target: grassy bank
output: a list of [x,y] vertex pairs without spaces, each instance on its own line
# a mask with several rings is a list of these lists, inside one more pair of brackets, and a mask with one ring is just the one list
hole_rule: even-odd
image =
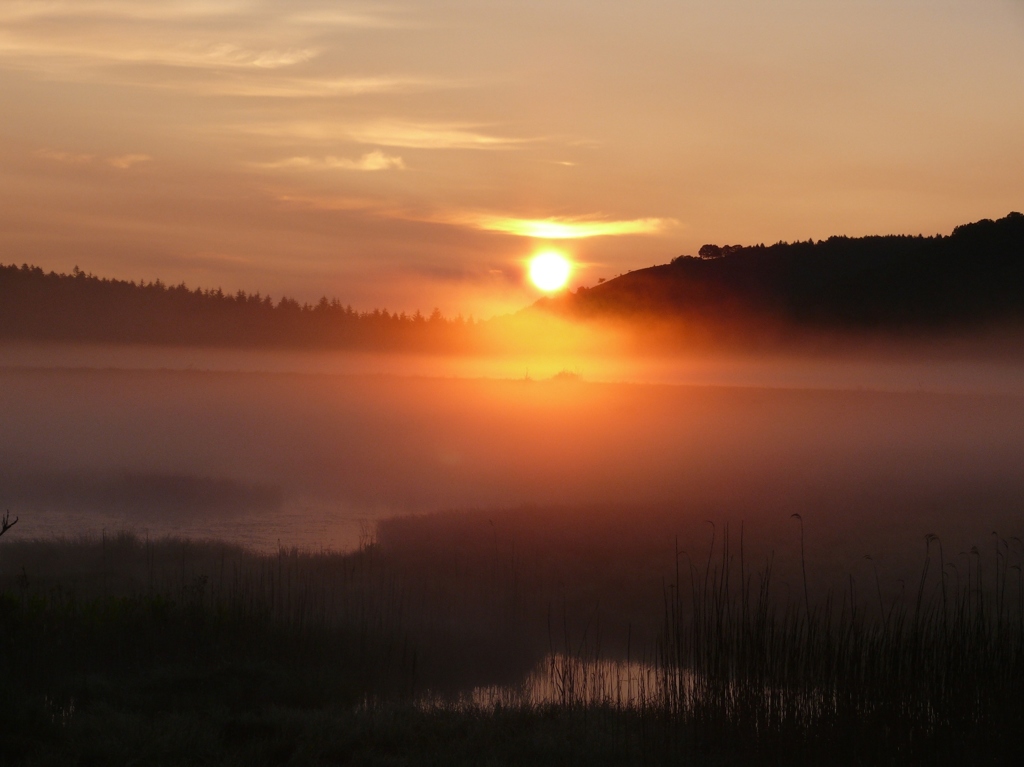
[[817,591],[811,583],[779,587],[772,560],[751,564],[743,541],[722,535],[699,560],[678,552],[653,600],[655,633],[614,636],[595,608],[584,621],[573,610],[588,600],[585,578],[573,581],[560,569],[561,602],[533,571],[529,550],[507,560],[497,545],[445,566],[407,547],[370,543],[351,553],[283,551],[267,556],[222,543],[166,539],[151,541],[127,534],[97,539],[4,542],[0,554],[0,719],[6,725],[0,755],[3,764],[508,764],[805,763],[810,764],[1005,763],[1022,754],[1018,734],[1024,726],[1024,588],[1019,541],[994,538],[987,557],[977,550],[947,560],[939,541],[929,538],[919,580],[897,593],[879,581]]

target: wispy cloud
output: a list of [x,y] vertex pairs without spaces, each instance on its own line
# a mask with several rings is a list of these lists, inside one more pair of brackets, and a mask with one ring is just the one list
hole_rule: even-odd
[[108,18],[163,21],[179,20],[236,15],[252,9],[255,3],[247,0],[162,0],[158,2],[139,2],[135,0],[7,0],[0,8],[0,21],[11,22],[38,19],[71,18]]
[[[280,70],[306,63],[320,55],[322,30],[340,26],[362,28],[395,26],[396,17],[393,13],[378,14],[371,8],[333,9],[301,2],[277,6],[251,0],[164,0],[149,2],[121,0],[3,0],[0,4],[0,59],[18,68],[40,70],[53,77],[104,79],[95,72],[83,72],[82,68],[141,65],[210,70]],[[328,93],[339,90],[328,85],[323,89]]]
[[285,49],[248,47],[227,43],[192,43],[168,47],[157,44],[134,48],[76,42],[65,45],[50,42],[30,43],[12,38],[0,29],[0,60],[19,68],[33,70],[50,79],[77,82],[99,82],[177,91],[203,96],[223,96],[282,99],[326,99],[374,94],[402,94],[465,87],[466,83],[457,80],[400,75],[341,76],[329,73],[292,74],[291,70],[316,58],[320,51],[311,47]]
[[198,61],[202,65],[220,68],[224,67],[243,68],[253,67],[263,69],[275,69],[292,66],[309,60],[317,55],[317,51],[310,48],[252,50],[228,43],[221,43],[209,47],[198,56],[186,60],[191,66],[193,61]]
[[318,58],[338,45],[330,32],[333,27],[382,28],[398,26],[401,19],[395,12],[379,13],[374,9],[335,9],[299,2],[283,8],[257,2],[96,2],[0,1],[0,66],[34,72],[48,79],[170,89],[199,95],[268,98],[331,98],[376,93],[401,93],[465,85],[444,80],[416,76],[368,73],[352,76]]
[[290,24],[320,27],[340,27],[374,29],[386,29],[409,28],[415,25],[408,19],[401,17],[392,9],[380,7],[371,11],[367,9],[357,10],[330,7],[310,10],[297,9],[288,11],[284,17]]
[[[89,39],[27,39],[3,30],[0,34],[0,56],[27,59],[49,59],[49,66],[39,62],[42,69],[55,73],[61,69],[60,65],[124,65],[135,64],[197,69],[232,70],[256,69],[271,70],[289,67],[308,61],[317,55],[317,50],[307,47],[285,48],[254,48],[228,42],[193,42],[170,45],[152,42],[142,45],[104,40],[102,34]],[[78,72],[76,78],[84,73]]]
[[303,8],[301,3],[288,3],[282,8],[274,8],[256,0],[160,0],[156,2],[141,2],[137,0],[6,0],[0,7],[0,22],[23,22],[35,20],[73,19],[82,20],[118,20],[172,22],[205,21],[220,18],[271,18],[285,23],[323,27],[385,28],[410,25],[389,8],[339,8],[325,7]]
[[144,154],[127,154],[120,156],[107,158],[106,163],[118,169],[129,169],[136,165],[151,161],[151,157]]
[[374,215],[407,218],[392,207],[377,199],[343,196],[333,196],[313,195],[294,193],[278,193],[273,196],[277,202],[290,207],[322,211],[361,211]]
[[75,153],[45,148],[35,150],[33,154],[38,157],[43,159],[66,164],[81,165],[91,163],[96,157],[92,154]]
[[611,219],[596,216],[558,217],[531,219],[469,211],[433,211],[420,207],[397,204],[378,199],[277,194],[278,201],[316,210],[359,211],[376,216],[428,223],[451,225],[536,239],[580,239],[598,237],[634,235],[654,235],[679,226],[679,221],[669,218]]
[[76,153],[46,148],[36,150],[33,154],[42,159],[69,165],[87,165],[99,162],[121,170],[127,170],[138,164],[148,162],[152,159],[149,155],[141,154],[129,154],[107,157],[99,157],[94,154]]
[[657,234],[679,223],[675,219],[649,218],[622,220],[608,220],[590,216],[578,217],[555,217],[540,219],[528,219],[490,214],[463,214],[452,217],[452,222],[487,231],[492,231],[538,239],[576,239],[609,236]]
[[362,143],[396,147],[431,149],[509,149],[527,143],[529,139],[506,137],[485,132],[486,126],[472,124],[444,123],[377,122],[352,129],[349,134],[352,139]]
[[292,140],[336,143],[340,140],[380,146],[419,149],[509,150],[524,145],[537,139],[508,137],[486,132],[486,126],[476,124],[416,122],[377,122],[353,125],[331,121],[311,121],[307,122],[278,122],[258,124],[245,124],[234,126],[232,130],[257,135]]
[[205,95],[216,95],[267,98],[329,98],[355,96],[370,94],[404,93],[457,86],[457,83],[419,78],[394,76],[364,77],[279,77],[242,80],[234,77],[227,79],[182,82],[177,80],[160,83],[163,87],[188,90]]
[[272,169],[316,169],[366,171],[377,171],[393,169],[404,170],[406,165],[400,156],[389,156],[380,151],[374,151],[365,154],[357,159],[338,157],[332,155],[322,158],[315,158],[307,156],[298,156],[276,161],[251,164],[257,167]]

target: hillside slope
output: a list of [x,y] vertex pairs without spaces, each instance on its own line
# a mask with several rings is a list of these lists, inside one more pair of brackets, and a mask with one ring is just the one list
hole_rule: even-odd
[[634,271],[591,288],[581,288],[574,293],[538,301],[536,307],[568,316],[592,318],[655,315],[693,318],[709,321],[767,316],[800,326],[832,328],[940,327],[971,326],[1024,316],[1024,214],[1012,213],[998,221],[986,220],[957,227],[950,236],[910,236],[832,237],[827,240],[752,246],[703,247],[701,257],[682,256],[664,265]]

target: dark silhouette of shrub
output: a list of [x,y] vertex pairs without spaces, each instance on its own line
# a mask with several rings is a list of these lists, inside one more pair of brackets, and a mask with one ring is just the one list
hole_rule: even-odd
[[10,513],[8,509],[0,520],[0,536],[2,536],[18,522],[19,518],[16,517],[12,523],[10,520]]

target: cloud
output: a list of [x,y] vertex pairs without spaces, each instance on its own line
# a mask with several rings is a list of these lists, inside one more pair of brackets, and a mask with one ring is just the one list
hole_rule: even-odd
[[159,86],[188,90],[205,95],[217,95],[268,98],[328,98],[387,93],[403,93],[456,86],[457,83],[398,76],[358,77],[279,77],[244,80],[233,78],[215,81],[187,82],[175,81],[155,84]]
[[[291,66],[308,61],[317,55],[317,51],[311,48],[251,50],[229,43],[220,43],[195,52],[178,53],[184,65],[199,66],[242,68],[253,67],[263,69],[276,69]],[[177,63],[172,55],[169,59],[169,63]]]
[[364,155],[357,160],[351,160],[344,158],[328,157],[325,162],[327,167],[353,170],[370,171],[393,169],[405,169],[405,164],[400,156],[389,156],[379,151],[374,151]]
[[452,222],[487,231],[492,231],[539,239],[575,239],[610,236],[656,234],[679,223],[674,219],[648,218],[625,220],[605,220],[593,217],[556,217],[541,219],[528,219],[488,214],[468,214],[454,217]]
[[367,198],[335,196],[330,197],[315,195],[287,193],[274,194],[275,200],[288,206],[321,211],[360,211],[375,215],[388,216],[396,218],[409,218],[379,200]]
[[124,80],[127,69],[140,84],[153,84],[155,67],[227,72],[283,70],[303,64],[319,56],[320,46],[314,42],[318,29],[288,23],[288,11],[256,2],[162,0],[158,2],[117,2],[33,0],[29,2],[8,1],[0,4],[0,56],[7,66],[38,71],[56,79],[110,81]]
[[0,56],[21,58],[23,65],[26,58],[49,60],[48,64],[38,67],[54,75],[64,73],[77,80],[86,74],[74,68],[84,65],[152,65],[196,69],[231,70],[243,69],[272,70],[289,67],[308,61],[316,56],[318,51],[312,47],[280,48],[254,48],[227,42],[216,42],[167,45],[155,40],[143,45],[115,43],[98,34],[91,38],[59,39],[28,39],[8,33],[0,35]]
[[399,147],[426,149],[511,149],[528,142],[528,139],[497,136],[481,131],[485,126],[477,124],[441,123],[379,122],[362,126],[349,131],[350,139],[363,143]]
[[33,154],[38,157],[47,160],[72,165],[84,165],[91,164],[95,161],[99,161],[118,169],[127,170],[138,164],[150,161],[152,159],[149,155],[141,154],[128,154],[104,158],[98,157],[94,154],[76,153],[46,148],[36,150]]
[[388,28],[409,25],[384,8],[372,10],[365,8],[357,10],[326,7],[302,9],[299,2],[290,3],[284,9],[271,10],[266,4],[249,0],[160,0],[156,2],[141,2],[137,0],[6,0],[0,8],[0,20],[7,23],[68,18],[76,19],[149,21],[169,22],[204,21],[214,18],[244,17],[249,18],[267,17],[297,25],[304,25],[364,28]]
[[289,23],[299,25],[308,25],[316,27],[341,27],[375,29],[387,29],[408,28],[414,26],[410,21],[399,18],[392,14],[388,14],[385,9],[377,9],[374,13],[365,10],[358,12],[336,8],[323,8],[318,10],[299,11],[288,13],[285,18]]
[[311,209],[329,211],[359,211],[375,216],[427,223],[451,225],[496,232],[535,239],[580,239],[597,237],[633,235],[653,235],[680,225],[676,219],[664,218],[651,218],[619,220],[602,219],[595,216],[557,217],[542,219],[528,219],[477,212],[439,212],[367,198],[333,197],[282,194],[277,196],[278,201]]
[[50,41],[28,42],[11,38],[0,30],[0,59],[13,66],[36,71],[51,79],[75,82],[99,82],[118,85],[141,85],[146,87],[181,91],[203,96],[228,96],[258,98],[333,98],[388,93],[400,94],[465,86],[465,82],[405,75],[341,76],[330,74],[295,76],[285,72],[317,57],[320,50],[312,47],[274,48],[245,47],[227,43],[191,44],[165,47],[160,43],[132,49],[98,41],[93,45],[78,41],[66,44]]
[[133,0],[7,0],[0,9],[0,20],[8,23],[35,19],[84,18],[168,21],[237,15],[252,9],[254,3],[244,0],[162,0],[158,2],[140,2]]
[[280,69],[299,65],[319,56],[323,29],[335,27],[380,28],[406,26],[394,12],[380,13],[370,9],[334,9],[298,2],[277,6],[254,0],[162,0],[153,3],[134,0],[5,0],[0,3],[0,56],[17,59],[15,65],[26,68],[60,69],[65,76],[82,77],[69,64],[83,65],[137,64],[208,69]]
[[452,123],[404,122],[389,121],[355,125],[347,125],[334,122],[281,122],[257,124],[252,123],[235,126],[231,130],[269,137],[305,141],[320,141],[332,143],[343,140],[380,146],[421,149],[448,149],[503,150],[514,149],[535,140],[494,135],[483,131],[484,126],[477,124]]
[[142,163],[148,162],[153,158],[144,154],[127,154],[121,156],[108,158],[106,161],[109,165],[119,169],[129,169],[135,165]]
[[394,169],[402,170],[406,167],[402,158],[398,156],[389,156],[380,151],[372,151],[357,159],[341,158],[332,155],[322,159],[318,159],[306,156],[294,157],[272,162],[260,163],[252,163],[258,167],[273,169],[333,169],[363,171],[376,171]]
[[78,165],[91,163],[95,159],[95,155],[90,154],[72,153],[64,151],[43,148],[37,150],[32,154],[43,159],[68,164],[74,164]]
[[[239,3],[221,8],[217,3],[46,2],[5,4],[0,0],[0,66],[36,72],[51,80],[170,89],[205,96],[222,96],[286,98],[330,98],[376,93],[400,93],[462,85],[466,83],[419,76],[372,74],[349,76],[333,68],[328,60],[305,66],[336,46],[337,41],[324,36],[324,29],[341,25],[362,28],[395,26],[392,19],[378,18],[371,13],[322,10],[296,11],[252,3]],[[224,16],[211,22],[206,16]]]

